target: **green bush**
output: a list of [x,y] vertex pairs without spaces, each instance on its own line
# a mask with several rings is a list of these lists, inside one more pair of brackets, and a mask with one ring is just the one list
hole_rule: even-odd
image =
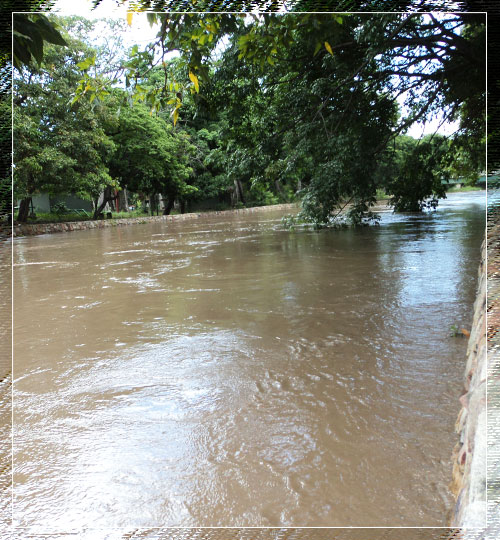
[[51,206],[51,213],[53,213],[57,215],[58,216],[65,215],[71,212],[70,211],[64,202],[59,202]]

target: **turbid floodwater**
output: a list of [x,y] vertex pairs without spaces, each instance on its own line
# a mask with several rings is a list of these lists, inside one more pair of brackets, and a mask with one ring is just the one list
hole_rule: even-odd
[[184,526],[444,526],[452,500],[446,488],[451,479],[451,456],[467,339],[451,336],[450,327],[470,327],[485,219],[485,192],[450,195],[436,211],[420,215],[383,213],[380,226],[333,231],[285,230],[278,212],[207,216],[191,221],[149,224],[14,239],[14,521],[29,531],[68,531],[89,528]]

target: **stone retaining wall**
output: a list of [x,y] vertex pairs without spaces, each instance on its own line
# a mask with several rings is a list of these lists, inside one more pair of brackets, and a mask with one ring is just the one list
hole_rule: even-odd
[[486,243],[482,244],[482,258],[479,270],[477,295],[474,307],[473,322],[468,344],[464,380],[464,391],[460,399],[462,406],[456,422],[456,430],[459,435],[459,440],[453,451],[453,476],[450,488],[456,499],[456,503],[450,526],[469,528],[484,528],[486,524],[486,452],[487,448],[486,395],[487,368],[486,349]]
[[500,191],[494,190],[488,192],[487,234],[479,274],[478,296],[474,308],[474,320],[468,347],[464,394],[461,398],[463,407],[457,420],[457,429],[461,438],[454,451],[453,488],[457,497],[455,509],[451,522],[452,526],[461,527],[460,540],[495,540],[500,538]]
[[272,210],[291,210],[297,207],[296,204],[278,204],[280,205],[263,206],[257,207],[199,213],[193,213],[179,214],[164,216],[151,216],[132,218],[100,220],[70,222],[39,224],[18,224],[14,225],[13,232],[13,236],[27,236],[51,233],[100,228],[121,226],[157,222],[169,222],[189,220],[215,215],[229,215],[271,211]]

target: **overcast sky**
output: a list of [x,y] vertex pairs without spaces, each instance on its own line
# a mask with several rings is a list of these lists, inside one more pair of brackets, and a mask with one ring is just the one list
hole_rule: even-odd
[[[105,0],[94,10],[91,9],[93,4],[92,0],[56,0],[52,12],[56,12],[62,15],[79,15],[91,18],[118,18],[126,19],[128,2],[120,5],[114,0]],[[145,45],[154,40],[158,30],[158,25],[151,28],[145,13],[133,13],[132,26],[128,26],[124,38],[126,45],[132,45],[136,43],[140,45]]]
[[[71,0],[56,0],[52,12],[56,12],[64,15],[78,15],[85,16],[89,18],[123,18],[125,21],[128,9],[128,1],[120,4],[115,0],[103,0],[97,8],[92,10],[92,0],[83,0],[79,1]],[[140,46],[144,46],[154,40],[158,30],[157,26],[151,28],[146,18],[146,13],[134,13],[131,26],[127,26],[124,38],[124,43],[127,47],[137,43]],[[438,128],[441,121],[440,119],[436,119],[429,122],[424,126],[420,125],[414,125],[409,129],[408,134],[416,138],[418,138],[427,133],[432,133]],[[456,131],[458,124],[456,123],[451,124],[447,123],[439,128],[439,134],[448,135]]]

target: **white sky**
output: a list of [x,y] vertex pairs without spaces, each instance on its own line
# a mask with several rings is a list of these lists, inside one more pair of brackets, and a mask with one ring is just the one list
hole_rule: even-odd
[[437,129],[440,134],[447,136],[452,134],[458,130],[459,126],[459,122],[457,121],[450,123],[446,123],[439,127],[442,120],[438,119],[433,119],[425,124],[424,126],[417,124],[412,125],[408,130],[406,134],[411,136],[416,139],[420,138],[424,135],[431,133],[434,133]]
[[[59,13],[62,15],[79,15],[87,17],[91,19],[98,18],[121,18],[126,19],[127,12],[131,9],[129,0],[119,3],[115,0],[103,0],[99,6],[94,10],[92,10],[92,0],[56,0],[51,11]],[[124,45],[128,47],[136,43],[140,46],[144,46],[153,41],[158,31],[157,27],[151,28],[146,18],[146,13],[134,13],[131,26],[127,28],[124,38]],[[444,135],[450,135],[458,129],[458,122],[444,124],[440,127],[441,120],[437,118],[428,122],[424,125],[418,124],[414,125],[408,130],[407,134],[415,138],[419,138],[426,134],[435,132],[439,128],[438,132]],[[403,98],[401,98],[401,106]]]
[[[90,19],[109,18],[113,18],[126,20],[126,15],[129,10],[128,1],[119,5],[115,0],[103,0],[99,6],[94,10],[92,10],[93,0],[56,0],[51,12],[58,13],[62,15],[77,15],[84,16]],[[145,13],[134,13],[131,26],[127,28],[127,32],[124,36],[124,41],[126,46],[135,44],[142,45],[146,45],[154,40],[158,30],[157,26],[151,28]]]

